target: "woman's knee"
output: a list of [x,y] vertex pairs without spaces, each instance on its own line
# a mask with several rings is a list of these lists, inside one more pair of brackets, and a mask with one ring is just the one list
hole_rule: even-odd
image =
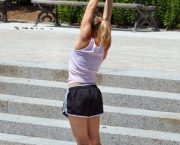
[[80,138],[76,139],[76,140],[78,144],[79,145],[91,145],[90,142],[91,141],[87,138]]
[[77,141],[78,145],[101,145],[100,139],[96,138],[90,139],[91,140],[88,139],[83,138],[75,140]]
[[100,138],[98,137],[96,138],[90,138],[91,145],[101,145]]

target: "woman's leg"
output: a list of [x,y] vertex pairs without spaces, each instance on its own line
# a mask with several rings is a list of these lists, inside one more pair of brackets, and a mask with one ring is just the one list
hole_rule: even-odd
[[69,115],[68,117],[70,122],[71,128],[74,136],[76,140],[78,145],[91,145],[88,134],[88,122],[87,120],[89,119],[81,117],[77,117]]
[[100,122],[100,116],[95,116],[97,117],[88,118],[88,134],[91,144],[92,145],[101,145],[100,136],[99,132]]
[[69,119],[72,131],[74,136],[76,140],[78,145],[101,145],[100,137],[99,133],[100,121],[100,116],[98,116],[90,118],[77,117],[69,115]]

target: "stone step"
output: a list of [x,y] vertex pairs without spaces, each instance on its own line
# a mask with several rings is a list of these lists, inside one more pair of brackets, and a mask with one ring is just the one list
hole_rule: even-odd
[[[16,115],[8,114],[4,113],[0,113],[0,127],[1,125],[0,132],[2,133],[19,135],[30,136],[49,139],[68,141],[72,142],[75,140],[74,139],[71,132],[69,122],[67,121],[51,119],[43,118],[32,117]],[[148,130],[143,130],[131,128],[118,127],[112,126],[102,125],[101,124],[100,129],[102,144],[107,145],[141,145],[180,145],[180,134],[174,133],[156,131]]]
[[[150,130],[164,131],[169,132],[180,133],[180,113],[163,112],[138,109],[121,107],[108,106],[104,105],[104,109],[105,113],[103,114],[101,119],[101,123],[105,125],[119,126],[123,127],[136,128]],[[61,110],[63,102],[61,101],[45,99],[35,98],[23,97],[17,96],[5,95],[1,94],[0,97],[0,106],[1,112],[20,115],[31,116],[46,118],[57,119],[66,120],[66,117],[61,114]]]
[[[180,93],[180,75],[170,72],[163,72],[141,71],[125,71],[105,69],[100,69],[96,79],[97,84],[98,84],[102,86],[106,86],[117,87],[134,89],[149,90],[165,92]],[[68,72],[68,65],[66,64],[41,63],[19,62],[14,61],[10,62],[4,61],[3,63],[1,59],[0,66],[0,75],[2,76],[13,77],[18,77],[34,79],[50,80],[53,81],[67,82]]]
[[[139,90],[120,88],[111,87],[103,86],[99,86],[102,92],[103,96],[104,104],[106,105],[113,106],[126,107],[144,109],[149,110],[153,110],[171,112],[179,112],[180,114],[180,94],[163,92],[159,92],[143,90]],[[0,92],[3,94],[31,97],[50,99],[57,100],[64,100],[64,96],[67,90],[67,84],[62,82],[48,81],[44,80],[40,80],[21,78],[6,77],[0,76]]]
[[63,141],[57,140],[47,139],[34,137],[28,136],[17,135],[11,134],[0,133],[0,144],[3,145],[76,145],[76,143],[74,142]]

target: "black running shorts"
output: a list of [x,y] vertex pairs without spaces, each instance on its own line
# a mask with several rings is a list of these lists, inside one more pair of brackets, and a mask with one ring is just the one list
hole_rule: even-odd
[[101,91],[99,89],[96,85],[86,85],[82,86],[77,86],[68,88],[68,91],[65,97],[62,110],[64,115],[69,116],[67,115],[71,115],[79,117],[85,117],[89,118],[90,117],[97,116],[103,113],[103,103]]

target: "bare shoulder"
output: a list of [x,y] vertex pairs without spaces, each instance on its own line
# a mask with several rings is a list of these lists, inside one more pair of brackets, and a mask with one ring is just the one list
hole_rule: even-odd
[[75,44],[74,49],[79,50],[86,48],[89,44],[91,39],[89,36],[89,38],[87,37],[88,38],[83,38],[79,36]]

